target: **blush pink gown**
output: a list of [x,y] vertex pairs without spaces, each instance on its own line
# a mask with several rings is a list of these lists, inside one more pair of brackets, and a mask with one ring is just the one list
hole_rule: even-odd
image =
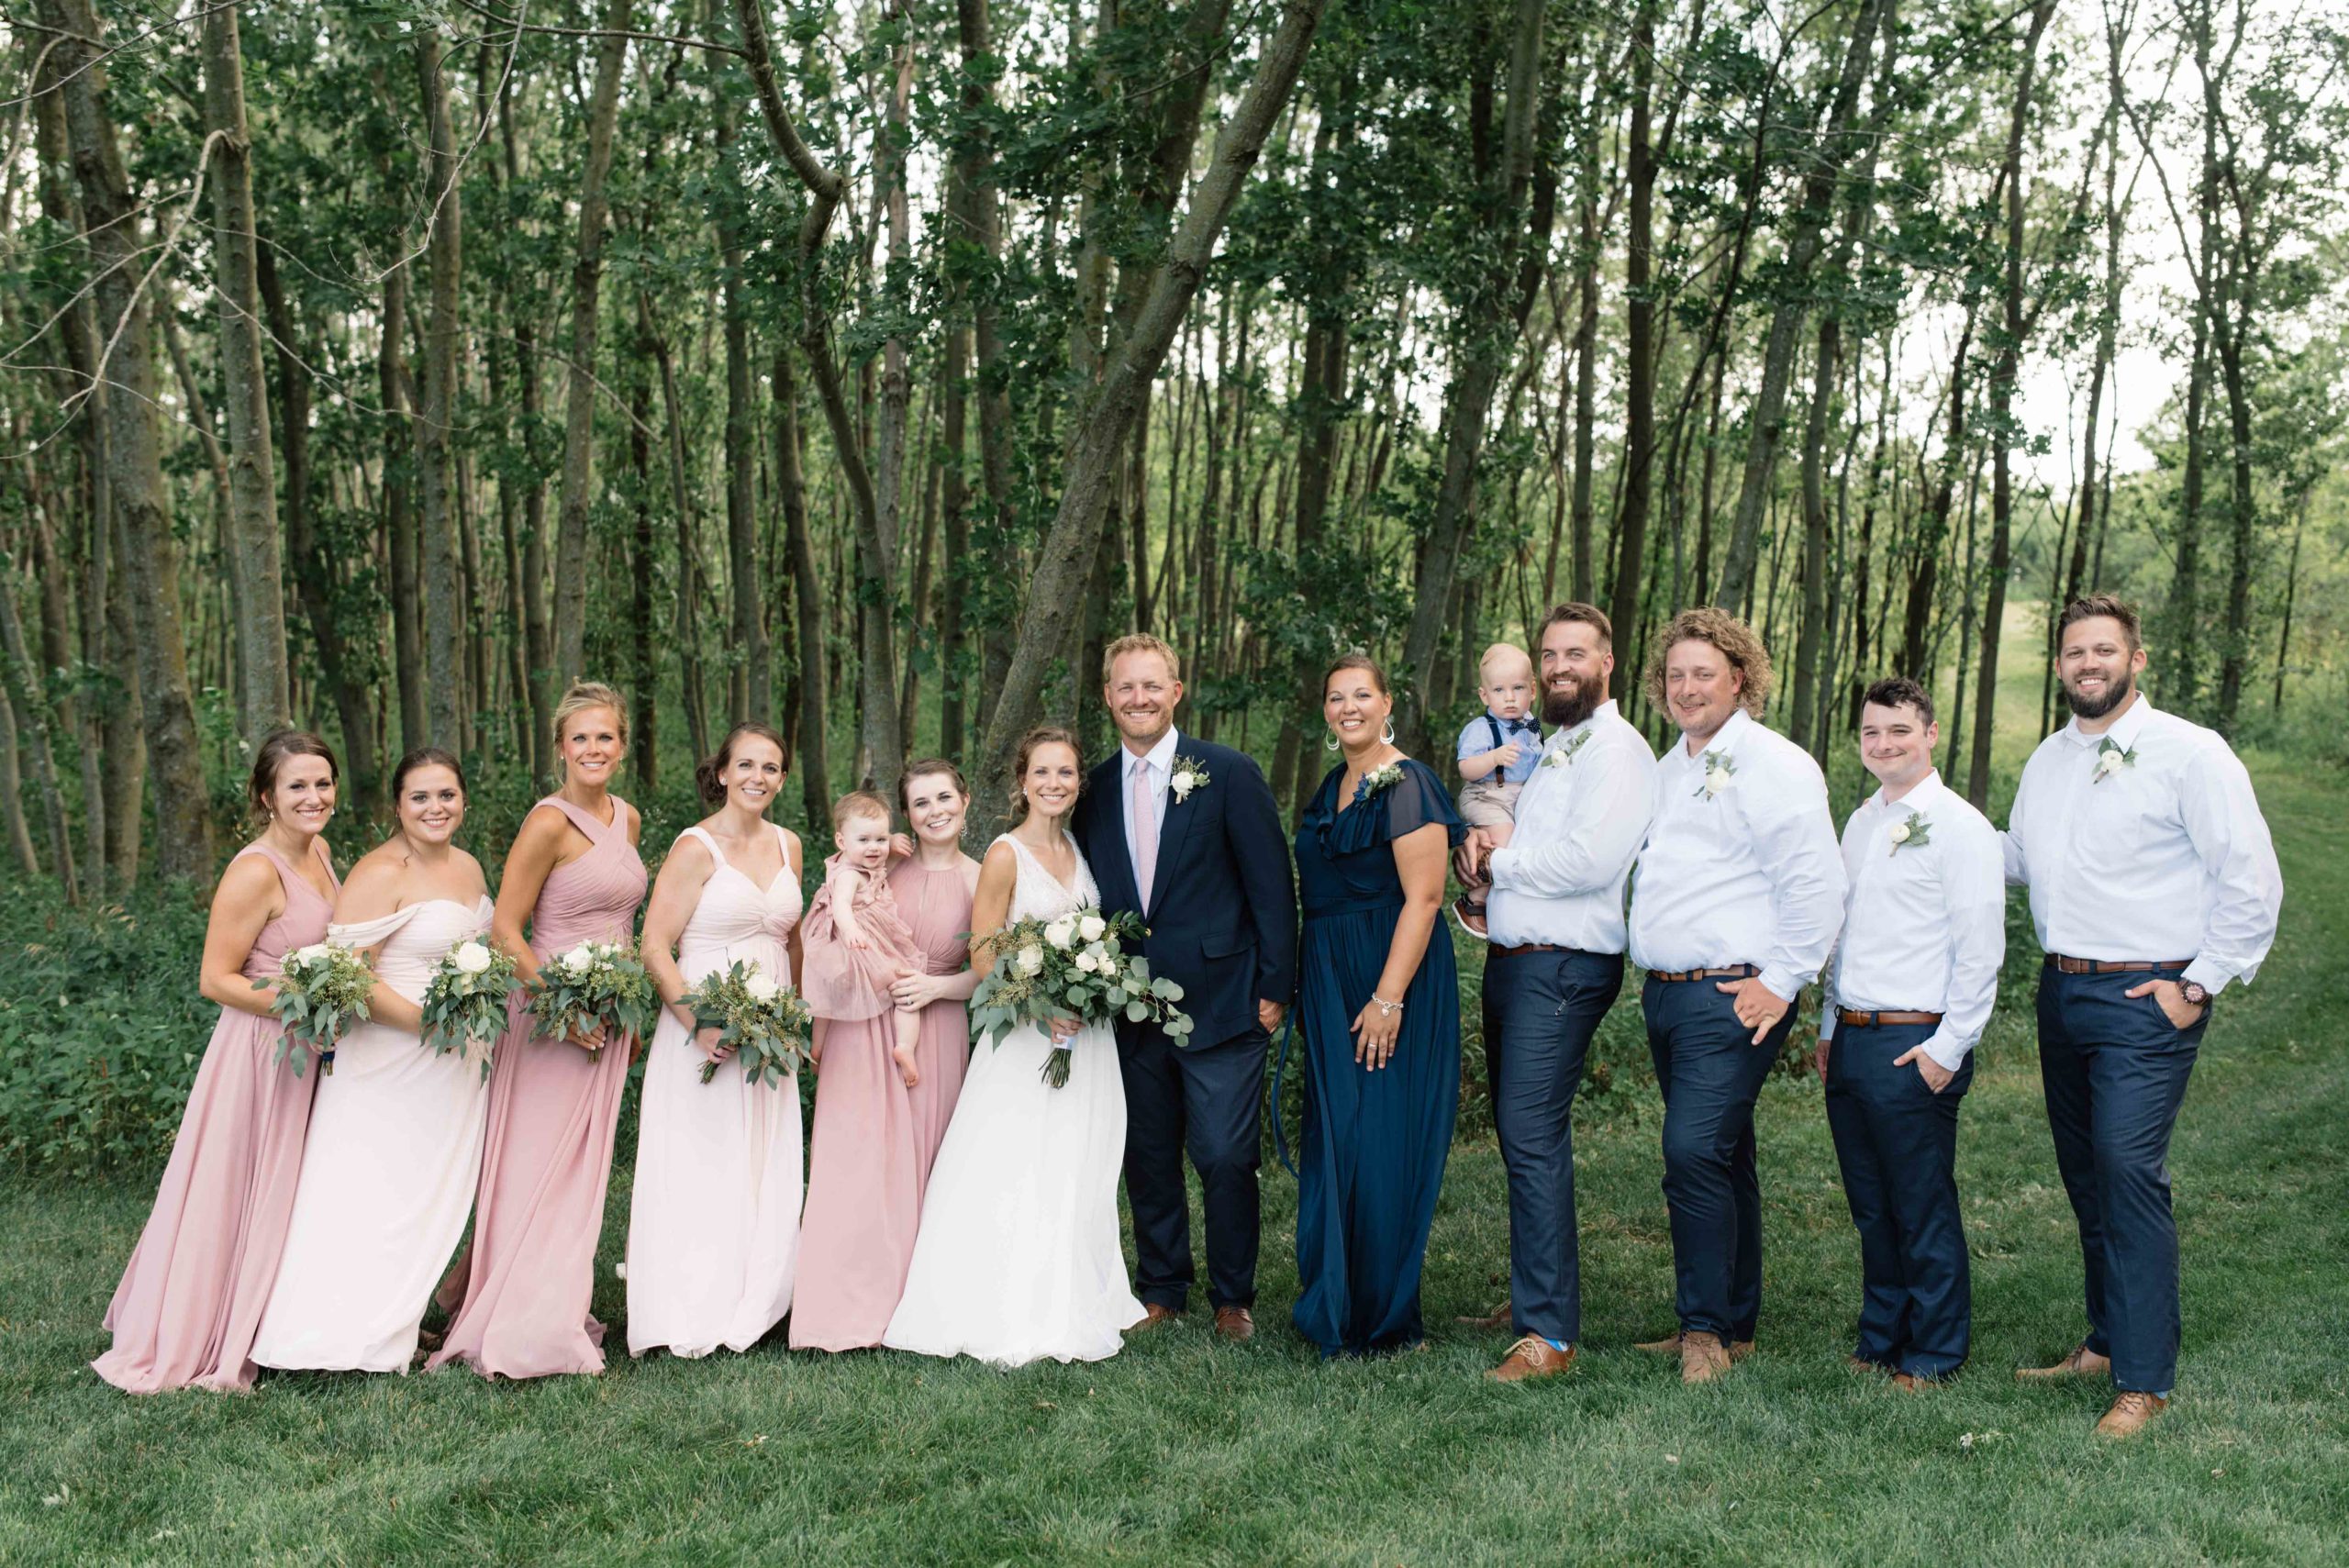
[[[514,1020],[495,1059],[465,1296],[429,1366],[462,1361],[484,1375],[518,1378],[603,1371],[602,1326],[588,1313],[618,1121],[629,1068],[629,1041],[613,1039],[596,1052],[532,1034],[532,1021],[518,990]],[[556,795],[538,804],[559,810],[592,842],[589,852],[549,873],[532,916],[530,946],[539,962],[584,940],[629,944],[647,886],[647,868],[627,835],[625,804],[611,796],[612,819],[605,823]]]
[[[739,1062],[721,1063],[707,1084],[701,1077],[707,1060],[683,1022],[664,1007],[646,1058],[627,1246],[628,1344],[632,1356],[658,1347],[689,1359],[722,1348],[745,1351],[781,1321],[792,1305],[802,1186],[802,1141],[798,1079],[750,1083]],[[792,984],[786,941],[802,911],[803,898],[778,827],[782,867],[763,890],[746,872],[729,863],[714,837],[696,825],[684,831],[707,847],[716,865],[678,939],[678,964],[689,986],[739,962],[787,987]]]
[[[152,1210],[103,1320],[115,1340],[91,1366],[107,1384],[141,1394],[191,1385],[232,1391],[249,1388],[257,1371],[250,1352],[285,1242],[317,1073],[312,1063],[297,1078],[291,1063],[276,1061],[283,1029],[276,1019],[224,1008],[199,1068]],[[332,905],[276,851],[258,842],[239,852],[270,860],[284,889],[286,909],[262,929],[243,966],[248,980],[273,979],[284,953],[325,938]],[[329,879],[338,889],[330,862],[320,850]]]
[[[907,1090],[890,1056],[894,1034],[891,1013],[877,1011],[879,936],[864,953],[847,950],[832,932],[829,890],[818,894],[805,933],[807,990],[822,1044],[812,1130],[812,1162],[800,1236],[800,1279],[789,1332],[791,1348],[841,1351],[878,1346],[899,1300],[914,1249],[928,1178],[960,1090],[970,1049],[965,1003],[949,999],[925,1008],[917,1050],[918,1086]],[[902,962],[932,974],[953,973],[964,967],[972,901],[959,867],[930,872],[909,860],[892,871],[887,884],[904,930]]]

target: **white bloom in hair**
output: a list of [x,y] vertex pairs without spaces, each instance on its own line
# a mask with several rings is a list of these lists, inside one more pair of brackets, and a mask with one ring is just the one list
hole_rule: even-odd
[[477,940],[469,940],[461,944],[456,951],[453,961],[458,972],[469,975],[478,975],[485,972],[493,963],[493,956],[486,945]]
[[1086,914],[1081,917],[1078,923],[1078,934],[1087,942],[1098,942],[1107,930],[1107,923],[1099,915]]
[[1074,917],[1063,917],[1047,925],[1044,931],[1045,938],[1055,948],[1064,950],[1070,947],[1076,934],[1076,923]]
[[1040,972],[1043,962],[1043,951],[1038,946],[1031,944],[1021,949],[1017,955],[1016,962],[1019,973],[1026,975],[1033,975]]
[[781,987],[777,982],[763,973],[751,973],[744,983],[745,993],[753,1000],[763,1006],[773,1002],[781,995]]

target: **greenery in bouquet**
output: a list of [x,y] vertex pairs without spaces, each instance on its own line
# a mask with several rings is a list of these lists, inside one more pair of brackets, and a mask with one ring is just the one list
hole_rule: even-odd
[[352,1022],[368,1019],[374,973],[360,951],[328,940],[295,949],[284,955],[276,979],[253,982],[256,990],[275,989],[271,1009],[284,1026],[277,1061],[290,1060],[296,1077],[303,1075],[308,1054],[317,1055],[322,1074],[332,1074],[335,1045]]
[[584,1029],[602,1025],[607,1043],[619,1034],[642,1040],[651,1030],[656,1002],[651,980],[634,950],[618,944],[584,942],[547,959],[529,990],[529,1004],[540,1036],[573,1040]]
[[[1129,911],[1108,917],[1090,906],[1051,920],[1030,918],[1009,924],[992,940],[993,964],[972,995],[970,1018],[975,1034],[992,1037],[997,1048],[1012,1028],[1025,1022],[1050,1030],[1053,1019],[1074,1018],[1085,1024],[1106,1024],[1120,1017],[1134,1023],[1156,1021],[1178,1047],[1187,1043],[1193,1021],[1174,1006],[1184,996],[1183,988],[1171,979],[1152,975],[1146,958],[1127,949],[1145,934],[1140,917]],[[1049,1052],[1041,1075],[1054,1089],[1066,1084],[1071,1065],[1071,1048],[1062,1043]]]
[[508,1025],[508,998],[517,980],[517,965],[512,957],[477,935],[455,942],[432,973],[422,1001],[422,1041],[439,1056],[453,1050],[478,1062],[483,1078],[488,1077],[495,1043]]
[[[763,972],[759,966],[737,961],[725,970],[709,973],[681,999],[694,1013],[696,1029],[718,1029],[720,1046],[731,1046],[748,1082],[779,1084],[806,1059],[814,1018],[804,1000],[788,985]],[[703,1066],[700,1076],[705,1084],[714,1080],[720,1062],[713,1058]]]

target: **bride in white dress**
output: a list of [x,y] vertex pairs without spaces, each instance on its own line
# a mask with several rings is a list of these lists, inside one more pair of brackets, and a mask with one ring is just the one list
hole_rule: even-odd
[[[1008,1367],[1041,1359],[1098,1361],[1117,1354],[1122,1331],[1144,1317],[1144,1307],[1130,1291],[1121,1247],[1116,1194],[1125,1142],[1126,1107],[1115,1040],[1108,1026],[1086,1026],[1074,1035],[1068,1083],[1054,1090],[1041,1076],[1053,1042],[1043,1029],[1021,1025],[999,1040],[980,1040],[931,1173],[906,1288],[883,1341],[888,1347],[943,1357],[967,1355]],[[973,910],[973,962],[986,965],[985,940],[1009,923],[1030,917],[1050,919],[1100,901],[1091,873],[1066,827],[1083,777],[1074,737],[1063,729],[1032,730],[1019,750],[1014,830],[996,839],[984,859]]]
[[318,1083],[284,1251],[251,1353],[260,1365],[284,1370],[406,1372],[429,1299],[464,1229],[481,1159],[488,1092],[479,1059],[465,1052],[437,1053],[422,1044],[420,1001],[433,971],[455,942],[487,931],[493,908],[479,863],[450,841],[464,817],[464,786],[452,757],[427,750],[404,758],[392,784],[398,830],[355,865],[342,888],[328,937],[367,952],[376,975],[369,1021],[355,1025],[338,1041],[334,1073]]

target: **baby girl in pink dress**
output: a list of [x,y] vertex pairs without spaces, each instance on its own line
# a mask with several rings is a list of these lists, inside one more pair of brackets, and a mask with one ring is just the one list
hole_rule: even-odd
[[918,1083],[916,1052],[920,1032],[921,1011],[896,1008],[889,988],[896,978],[924,972],[920,948],[898,910],[887,874],[892,817],[879,795],[858,790],[841,797],[833,809],[837,853],[828,861],[826,880],[809,910],[805,928],[804,995],[815,1017],[833,1022],[857,1022],[889,1015],[890,1054],[907,1088]]

